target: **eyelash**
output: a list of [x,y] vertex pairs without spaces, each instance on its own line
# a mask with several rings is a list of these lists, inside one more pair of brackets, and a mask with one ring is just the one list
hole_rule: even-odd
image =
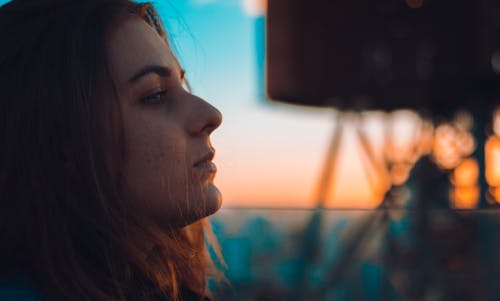
[[[164,96],[166,95],[167,91],[168,90],[162,90],[157,92],[156,92],[141,99],[141,102],[146,105],[156,105],[164,103]],[[152,102],[150,101],[153,100]]]

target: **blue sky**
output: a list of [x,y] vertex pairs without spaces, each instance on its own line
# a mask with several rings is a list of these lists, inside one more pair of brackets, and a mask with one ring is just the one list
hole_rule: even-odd
[[255,90],[256,85],[254,37],[254,19],[243,12],[242,4],[238,0],[228,1],[187,0],[181,1],[158,1],[154,2],[160,12],[173,41],[181,61],[184,66],[195,93],[200,95],[216,105],[227,107],[239,106],[243,102],[254,102]]

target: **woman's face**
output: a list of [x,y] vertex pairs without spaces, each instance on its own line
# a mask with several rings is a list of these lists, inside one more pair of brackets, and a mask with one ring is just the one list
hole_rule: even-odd
[[210,135],[221,123],[222,117],[219,111],[204,100],[186,91],[183,86],[183,72],[168,45],[151,26],[137,16],[126,19],[110,31],[108,38],[108,60],[112,77],[116,85],[123,122],[126,152],[124,168],[125,192],[145,217],[163,226],[180,226],[188,224],[217,211],[221,203],[221,196],[213,181],[216,169],[212,161],[215,152],[210,142]]

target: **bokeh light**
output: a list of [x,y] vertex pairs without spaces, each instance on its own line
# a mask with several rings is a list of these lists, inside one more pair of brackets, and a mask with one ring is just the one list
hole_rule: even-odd
[[451,190],[451,197],[450,195],[451,202],[451,206],[456,209],[473,209],[477,207],[479,201],[480,191],[479,187],[477,186],[456,187]]
[[474,158],[467,158],[460,163],[455,169],[452,174],[451,179],[453,184],[457,187],[467,187],[476,185],[478,181],[479,173],[479,168],[477,160]]
[[487,183],[491,186],[496,187],[500,186],[500,137],[496,136],[491,136],[487,141],[485,147],[485,153],[486,177]]
[[457,140],[457,134],[455,128],[448,124],[443,124],[438,126],[435,132],[435,136],[433,148],[433,156],[436,162],[441,168],[446,169],[451,169],[458,165],[461,159],[460,153],[458,149]]
[[475,141],[466,124],[460,123],[460,121],[453,123],[445,123],[438,126],[435,132],[434,142],[432,151],[432,155],[437,164],[442,168],[446,170],[451,170],[456,167],[462,162],[463,158],[472,154],[476,146]]

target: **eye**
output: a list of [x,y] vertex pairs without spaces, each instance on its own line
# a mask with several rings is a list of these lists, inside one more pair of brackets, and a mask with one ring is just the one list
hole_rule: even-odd
[[164,103],[165,99],[165,96],[167,92],[166,90],[163,90],[156,92],[145,97],[141,99],[141,102],[146,105],[156,105]]

